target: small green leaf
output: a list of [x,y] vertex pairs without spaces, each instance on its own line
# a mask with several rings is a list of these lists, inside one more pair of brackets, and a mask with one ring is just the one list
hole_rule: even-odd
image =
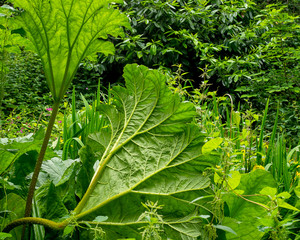
[[107,220],[109,218],[106,216],[98,216],[92,221],[95,222],[103,222]]
[[50,160],[44,161],[44,162],[41,168],[41,171],[47,174],[47,178],[51,181],[53,181],[54,185],[57,185],[63,176],[66,170],[71,166],[74,161],[75,160],[67,160],[63,161],[62,159],[55,157]]
[[273,198],[274,198],[277,192],[277,189],[275,188],[270,187],[266,187],[264,188],[259,192],[260,194],[269,196]]
[[137,56],[139,59],[143,57],[143,53],[141,51],[137,51],[139,52],[136,52]]
[[214,175],[214,183],[216,184],[220,184],[221,183],[223,179],[219,176],[219,174],[215,172]]
[[219,137],[212,139],[207,142],[206,142],[202,148],[202,150],[203,154],[207,154],[218,148],[223,141],[223,138]]
[[238,234],[229,227],[221,225],[213,225],[215,228],[220,229],[224,231],[229,232],[236,235]]
[[72,226],[70,225],[66,227],[65,228],[63,232],[63,237],[68,235],[74,231],[75,230],[75,226]]
[[157,49],[156,45],[154,43],[152,46],[151,44],[150,51],[151,56],[152,55],[156,55]]
[[232,188],[232,190],[236,188],[240,183],[241,175],[238,171],[231,171],[228,175],[227,182],[230,187],[231,190]]
[[277,195],[278,198],[289,199],[291,196],[292,195],[287,192],[282,192]]
[[299,212],[300,210],[293,206],[287,203],[282,199],[278,199],[278,206],[282,208],[291,209],[289,210],[297,211]]

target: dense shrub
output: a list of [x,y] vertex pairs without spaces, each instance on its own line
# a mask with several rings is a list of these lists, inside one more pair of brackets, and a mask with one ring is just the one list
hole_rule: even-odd
[[[31,109],[37,117],[47,106],[51,106],[52,101],[42,68],[40,59],[32,52],[23,52],[22,54],[16,55],[12,55],[9,62],[9,71],[7,77],[7,84],[5,89],[5,93],[3,107],[5,115],[8,116],[11,111],[19,112],[23,109]],[[98,81],[102,79],[101,75],[103,71],[100,64],[86,62],[81,64],[73,84],[70,88],[70,91],[66,94],[65,99],[66,101],[70,102],[73,85],[76,86],[76,98],[79,99],[81,93],[85,95],[88,99],[93,96],[97,90]],[[83,106],[83,104],[78,102],[78,105]]]
[[9,66],[10,70],[8,74],[7,79],[8,84],[5,90],[4,112],[8,114],[14,109],[35,109],[38,115],[46,106],[51,104],[51,100],[48,93],[46,94],[48,91],[45,79],[42,69],[41,62],[33,53],[27,53],[20,55],[13,55],[10,60]]
[[[249,107],[245,100],[260,113],[264,108],[266,102],[269,97],[274,106],[270,106],[270,125],[275,114],[278,100],[283,107],[280,123],[280,129],[287,131],[287,135],[295,138],[300,135],[299,130],[295,126],[295,122],[299,125],[299,117],[296,110],[300,103],[298,97],[300,90],[299,82],[300,70],[298,65],[299,51],[299,31],[297,15],[298,8],[294,1],[283,2],[285,7],[277,5],[267,5],[267,3],[277,3],[273,1],[266,2],[249,0],[221,1],[217,0],[207,1],[185,0],[169,1],[147,0],[127,1],[120,8],[126,12],[131,22],[132,30],[127,32],[125,38],[119,39],[111,38],[116,47],[116,54],[105,57],[100,55],[97,62],[87,62],[81,65],[77,75],[74,80],[77,96],[81,93],[85,95],[93,95],[99,80],[104,88],[117,82],[122,82],[122,69],[128,63],[138,63],[154,68],[158,68],[168,73],[171,80],[176,79],[179,67],[184,75],[186,89],[192,89],[188,86],[193,84],[193,88],[199,88],[203,81],[208,81],[211,90],[218,90],[219,97],[229,92],[234,99],[235,104],[242,100],[241,110]],[[6,99],[7,113],[15,106],[29,99],[24,93],[33,94],[32,108],[46,103],[48,96],[42,96],[44,92],[36,93],[24,90],[18,99],[14,101],[14,89],[7,92]],[[42,76],[41,70],[36,70],[41,66],[33,61],[32,66],[25,69],[27,77],[21,77],[32,84],[38,84]],[[24,75],[21,71],[14,69],[10,79],[14,78],[11,82],[16,85],[17,79]]]
[[[119,79],[121,75],[120,69],[126,64],[134,62],[156,68],[169,69],[170,77],[175,79],[179,65],[186,79],[191,79],[194,88],[198,88],[204,80],[208,80],[212,90],[218,90],[219,96],[229,92],[237,103],[242,100],[242,109],[247,109],[248,105],[243,106],[244,100],[249,99],[249,104],[260,112],[263,110],[268,98],[276,104],[268,110],[271,116],[275,115],[278,100],[284,107],[279,125],[281,129],[285,129],[288,135],[295,138],[300,134],[299,129],[295,128],[294,123],[299,123],[300,119],[295,110],[299,104],[299,77],[300,73],[297,59],[299,59],[299,29],[295,10],[289,2],[286,6],[274,5],[267,5],[258,1],[247,1],[243,0],[231,1],[169,1],[142,0],[138,1],[125,1],[123,8],[127,13],[131,21],[132,29],[125,39],[113,39],[117,44],[116,55],[101,59],[102,64],[109,67],[105,67],[108,71],[108,79]],[[274,118],[270,117],[270,125]]]

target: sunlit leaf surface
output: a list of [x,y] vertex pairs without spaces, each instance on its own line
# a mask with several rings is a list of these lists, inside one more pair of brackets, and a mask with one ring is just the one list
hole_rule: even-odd
[[108,35],[115,36],[122,35],[123,31],[121,26],[130,27],[127,18],[108,4],[119,2],[121,1],[101,0],[103,1],[87,0],[84,1],[80,0],[53,0],[49,1],[33,0],[15,0],[14,3],[26,11],[20,17],[20,21],[27,33],[28,38],[33,42],[34,48],[42,60],[47,82],[55,100],[61,99],[73,78],[81,61],[86,57],[100,51],[105,54],[110,54],[114,52],[114,47],[112,43],[107,41]]
[[201,150],[205,137],[196,125],[191,123],[195,114],[194,106],[187,102],[181,102],[179,96],[172,93],[165,84],[165,76],[156,71],[135,64],[126,66],[124,74],[126,82],[126,87],[113,87],[114,100],[112,105],[100,105],[99,110],[103,112],[111,123],[109,127],[104,127],[100,133],[90,135],[89,144],[95,155],[99,157],[100,163],[87,192],[75,210],[77,216],[82,217],[99,212],[103,216],[108,216],[108,222],[134,223],[138,224],[140,215],[145,211],[141,203],[147,200],[159,201],[164,205],[163,212],[174,220],[168,223],[170,234],[175,231],[175,236],[181,239],[194,239],[200,235],[199,219],[193,219],[198,205],[189,203],[197,196],[192,194],[209,186],[210,182],[208,177],[202,175],[203,168],[214,165],[216,159],[215,155],[203,155]]

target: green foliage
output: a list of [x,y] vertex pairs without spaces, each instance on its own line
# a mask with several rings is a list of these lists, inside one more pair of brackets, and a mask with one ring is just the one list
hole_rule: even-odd
[[[136,62],[151,67],[157,67],[168,73],[171,79],[176,79],[179,67],[187,80],[182,82],[183,90],[190,91],[193,84],[196,88],[200,87],[202,80],[207,82],[213,90],[218,88],[218,95],[228,93],[235,99],[241,98],[250,99],[249,104],[259,111],[263,110],[267,98],[271,98],[271,103],[268,116],[275,117],[277,104],[273,104],[280,100],[282,106],[278,124],[295,147],[297,143],[291,139],[299,137],[300,132],[298,126],[293,126],[295,121],[299,122],[299,109],[298,90],[299,68],[297,62],[299,55],[299,31],[297,15],[295,9],[291,12],[291,1],[283,4],[289,7],[289,12],[285,6],[277,5],[262,6],[262,2],[240,0],[234,1],[164,1],[143,0],[139,1],[126,1],[121,7],[131,19],[132,31],[127,31],[124,38],[118,39],[109,37],[116,45],[116,54],[107,57],[103,55],[99,57],[97,62],[88,61],[80,65],[76,80],[77,100],[82,92],[88,100],[89,96],[96,88],[99,78],[109,79],[110,83],[120,81],[123,67],[128,63]],[[266,129],[271,130],[272,121],[267,120]],[[242,103],[242,107],[247,108],[248,104]]]
[[[209,207],[210,211],[202,210],[198,213],[199,220],[195,219],[189,224],[193,217],[184,218],[185,224],[184,229],[176,224],[164,221],[170,218],[177,218],[189,209],[183,201],[180,205],[180,209],[174,217],[174,208],[166,207],[176,203],[167,196],[155,196],[154,192],[161,185],[162,173],[168,170],[168,168],[156,173],[159,180],[155,182],[155,175],[146,181],[148,191],[135,190],[115,200],[112,195],[112,201],[106,205],[100,207],[102,217],[97,217],[98,211],[89,214],[82,219],[91,220],[98,218],[94,221],[82,221],[72,220],[64,232],[65,236],[79,236],[86,239],[93,239],[97,236],[116,238],[132,236],[138,239],[142,236],[136,232],[149,236],[172,236],[176,239],[177,235],[171,232],[168,226],[179,231],[188,230],[191,235],[205,234],[211,239],[222,239],[224,235],[229,239],[241,236],[248,228],[249,220],[253,226],[251,233],[260,238],[268,236],[280,237],[295,234],[297,227],[295,206],[299,208],[297,193],[297,184],[298,148],[292,149],[288,155],[288,162],[292,165],[289,169],[291,176],[296,177],[293,181],[293,188],[289,190],[291,196],[279,187],[277,192],[272,176],[265,171],[256,170],[247,174],[241,174],[237,171],[229,171],[229,169],[236,169],[243,172],[243,162],[250,152],[249,172],[255,164],[256,157],[255,140],[252,147],[247,144],[249,138],[255,138],[259,135],[259,131],[248,132],[247,130],[259,117],[252,113],[243,114],[239,118],[239,113],[232,108],[231,104],[226,103],[228,98],[216,98],[214,94],[206,92],[207,96],[213,96],[211,100],[213,105],[207,104],[205,109],[210,118],[204,118],[200,126],[202,130],[206,129],[213,138],[204,144],[203,140],[198,143],[204,147],[208,153],[213,149],[221,149],[225,152],[221,170],[217,168],[214,179],[215,184],[214,188],[215,196],[196,190],[188,199],[201,209]],[[39,179],[39,189],[37,193],[37,208],[40,212],[39,217],[47,217],[52,216],[64,219],[68,213],[76,206],[76,196],[82,199],[84,193],[88,190],[94,174],[94,164],[98,165],[101,154],[109,156],[109,152],[105,153],[104,142],[109,142],[108,138],[99,138],[99,136],[112,135],[109,127],[104,126],[100,133],[93,134],[87,139],[85,147],[80,150],[80,160],[62,160],[58,158],[54,158],[44,163]],[[115,96],[108,101],[114,106],[111,111],[117,115],[117,108],[121,117],[124,111],[129,111],[134,106],[131,101],[126,101],[124,96],[119,93],[128,94],[129,99],[143,99],[145,103],[148,98],[134,98],[135,94],[130,94],[126,88],[115,87],[113,92]],[[112,157],[107,169],[111,176],[116,170],[119,176],[124,171],[125,176],[137,176],[126,174],[126,168],[118,169],[117,166],[122,167],[124,162],[115,165],[111,163],[136,156],[130,151],[132,142],[124,140],[126,144],[112,155],[120,157],[115,159]],[[133,66],[128,66],[126,70],[130,80],[143,76],[149,81],[154,76],[162,76],[155,71],[151,71],[147,74],[141,74],[145,69],[140,66],[135,74],[128,74]],[[233,210],[229,212],[222,208],[225,200],[225,206],[229,205],[230,209],[240,205],[252,210],[247,212],[247,218],[244,217],[244,213]],[[228,123],[222,124],[219,111],[224,101],[224,106],[229,108]],[[123,208],[115,209],[115,206],[125,206],[127,218],[117,215],[112,223],[109,216],[114,216],[115,212],[121,213]],[[132,124],[128,123],[129,130],[139,118],[134,118],[135,114],[141,114],[137,105],[137,109],[132,116]],[[257,222],[258,212],[268,216],[268,211],[273,212],[270,216]],[[190,170],[187,179],[194,182],[201,180],[200,174],[192,178]],[[180,201],[187,192],[170,195]],[[275,151],[283,149],[284,144],[269,146]],[[171,175],[177,178],[184,171],[176,169]],[[150,97],[155,91],[146,91],[141,88],[140,92]],[[45,234],[54,238],[59,236],[48,230]],[[122,101],[117,100],[121,97],[131,107],[123,107]],[[148,137],[144,143],[149,147],[153,141]],[[265,144],[262,146],[262,162],[266,159],[264,150]],[[172,131],[164,138],[179,134]],[[127,79],[127,85],[138,87],[139,85],[130,84],[131,82]],[[153,137],[157,140],[162,136],[157,133]],[[272,154],[269,154],[271,162],[276,161]],[[122,150],[126,148],[126,156],[122,157]],[[169,181],[174,185],[175,179],[169,177]],[[99,110],[111,107],[104,104]],[[138,160],[132,163],[136,165],[142,158],[138,156]],[[123,223],[117,223],[119,218],[125,219]],[[175,146],[173,137],[169,144]],[[160,206],[156,210],[148,206]],[[100,188],[111,187],[101,184]],[[149,217],[154,212],[158,216]],[[76,232],[76,228],[80,228],[80,234]],[[157,77],[162,83],[164,78]],[[113,186],[122,186],[119,182]],[[161,151],[163,144],[158,144]],[[275,178],[279,185],[281,180]],[[212,215],[215,222],[210,221]],[[203,227],[201,231],[196,225]],[[120,178],[123,184],[125,178]],[[246,129],[239,129],[242,125]],[[170,105],[169,101],[163,103]],[[180,165],[181,169],[186,163]],[[283,219],[279,218],[279,212]],[[116,134],[115,139],[120,135]],[[132,92],[136,92],[133,87]],[[139,139],[139,134],[135,138]],[[137,170],[141,168],[137,165]],[[48,202],[48,198],[53,200]],[[141,203],[146,203],[144,207]],[[53,212],[53,208],[58,210]],[[251,221],[255,222],[254,226]],[[113,119],[113,115],[109,116]],[[148,201],[152,201],[151,205]]]
[[5,110],[4,112],[7,117],[14,109],[16,115],[24,109],[28,111],[33,111],[34,116],[38,117],[41,112],[46,108],[44,107],[52,104],[51,98],[48,91],[49,91],[45,81],[41,62],[36,55],[30,52],[20,54],[12,55],[9,60],[9,72],[7,76],[7,80],[9,83],[9,87],[6,88],[6,94],[4,104]]
[[1,130],[3,118],[3,100],[5,96],[5,92],[7,83],[7,75],[9,71],[8,65],[10,56],[12,54],[20,52],[20,47],[23,47],[29,44],[27,40],[21,37],[18,33],[18,26],[11,20],[13,16],[17,10],[10,6],[5,4],[0,7],[0,56],[1,54],[0,61],[0,130]]
[[[212,78],[212,82],[222,81],[223,85],[229,87],[232,81],[229,77],[229,72],[233,67],[234,62],[239,60],[240,56],[249,50],[246,45],[251,44],[250,35],[243,37],[243,41],[235,39],[237,34],[244,32],[253,17],[254,11],[254,1],[248,1],[166,1],[140,0],[142,1],[125,1],[124,10],[128,12],[131,20],[132,30],[124,40],[117,45],[117,55],[108,60],[121,63],[134,62],[142,63],[152,67],[157,65],[169,68],[176,64],[182,64],[184,70],[189,73],[189,78],[194,79],[199,83],[201,79],[200,75],[204,73],[203,71],[207,66],[209,71],[205,73],[208,78]],[[246,63],[243,59],[242,64],[247,65],[252,63]]]
[[[21,184],[22,181],[25,181],[25,177],[32,172],[34,168],[34,164],[44,136],[44,130],[40,129],[35,135],[29,134],[24,137],[20,137],[11,139],[5,138],[1,138],[0,144],[1,158],[0,156],[1,161],[1,165],[0,172],[1,176],[2,176],[12,170],[17,174],[14,178],[16,179],[14,183],[22,185],[25,185],[25,182]],[[52,151],[49,150],[46,155],[48,158],[54,155]]]
[[[285,6],[268,5],[265,9],[261,10],[259,15],[256,16],[251,30],[259,41],[249,56],[255,62],[259,63],[244,74],[248,78],[241,81],[240,85],[236,90],[241,92],[243,97],[251,97],[254,104],[261,110],[262,106],[259,102],[262,98],[271,97],[273,103],[280,101],[282,105],[279,120],[279,126],[291,139],[299,137],[300,132],[297,126],[295,128],[294,121],[299,122],[299,116],[298,111],[299,101],[298,97],[299,93],[299,75],[300,73],[298,64],[299,54],[299,18],[288,14],[285,10]],[[277,105],[273,104],[270,114],[274,119]],[[297,145],[297,141],[292,143]]]
[[[32,133],[42,125],[47,125],[51,111],[47,110],[51,108],[52,104],[52,101],[42,68],[42,65],[36,54],[29,52],[23,52],[22,54],[18,54],[10,57],[7,64],[9,71],[6,77],[9,87],[6,87],[5,92],[5,101],[3,101],[3,119],[1,135],[10,138],[18,136],[24,136],[25,134]],[[76,89],[75,96],[77,100],[82,99],[81,94],[91,103],[98,85],[99,79],[99,73],[93,69],[89,69],[87,64],[84,64],[79,67],[79,73],[75,76],[73,85]],[[69,114],[71,102],[72,102],[72,95],[67,92],[63,100],[63,105],[58,116],[56,129],[52,134],[60,136],[57,132],[61,130],[64,117],[62,115],[63,112]],[[85,107],[85,103],[81,101],[76,101],[76,107],[79,108]],[[106,96],[101,92],[100,100],[105,100]],[[91,82],[85,82],[87,78]],[[101,80],[101,86],[103,83]]]
[[25,136],[29,134],[33,134],[40,128],[45,126],[49,119],[49,111],[47,111],[51,108],[46,108],[38,117],[38,119],[34,114],[34,112],[28,111],[27,112],[24,108],[21,112],[17,113],[17,109],[14,109],[10,114],[5,120],[1,130],[0,135],[7,138],[12,138]]
[[[226,192],[223,191],[221,197],[225,203],[228,210],[224,212],[225,217],[222,221],[222,224],[232,229],[232,231],[226,231],[226,239],[261,239],[266,236],[271,236],[271,239],[286,239],[289,235],[292,236],[294,234],[291,226],[296,225],[297,221],[292,218],[294,213],[298,214],[300,210],[291,205],[287,202],[292,195],[287,192],[277,193],[276,184],[271,174],[267,171],[258,169],[247,174],[240,174],[237,172],[231,172],[224,178],[220,178],[216,173],[214,180],[216,185],[219,186],[223,184],[228,187]],[[286,209],[291,211],[286,215]]]
[[[223,125],[220,113],[220,106],[225,99],[221,97],[217,98],[213,95],[212,99],[206,98],[206,105],[200,105],[205,111],[200,111],[201,121],[201,127],[212,136],[207,143],[207,148],[217,148],[223,155],[223,160],[220,165],[216,168],[214,176],[214,181],[217,187],[214,188],[215,194],[215,198],[213,202],[215,206],[215,216],[218,216],[219,222],[223,226],[230,227],[236,234],[228,232],[226,234],[227,239],[246,239],[275,237],[271,239],[283,239],[288,236],[293,237],[297,231],[298,224],[296,220],[299,210],[294,208],[299,200],[295,191],[299,183],[299,153],[299,148],[287,149],[284,137],[279,135],[276,137],[277,124],[275,119],[274,129],[271,137],[266,134],[262,125],[255,130],[252,125],[262,116],[258,116],[250,111],[243,113],[238,117],[240,113],[232,108],[232,106],[225,105],[229,110],[228,118]],[[224,194],[224,190],[229,192],[229,195],[236,200],[230,204],[232,208],[237,207],[242,210],[243,203],[247,205],[245,213],[241,213],[241,218],[246,218],[237,220],[236,217],[228,213],[227,209],[228,201],[228,196]],[[271,199],[257,195],[266,193],[256,191],[261,188],[255,184],[261,184],[266,187],[274,188],[275,194]],[[247,174],[240,174],[243,172],[251,172],[248,174],[258,177],[255,172],[261,172],[265,181],[257,179],[253,181],[243,182],[246,178]],[[256,208],[261,212],[260,214],[269,216],[269,220],[265,218],[260,221],[258,221],[259,214]],[[243,187],[252,188],[253,193],[245,193],[245,188]],[[260,226],[248,222],[246,221],[260,222]],[[283,198],[278,197],[281,194],[288,197]],[[234,209],[230,211],[238,214],[238,211]],[[263,119],[268,117],[266,110]],[[269,172],[258,170],[260,168]],[[253,230],[248,227],[253,225]],[[256,210],[250,211],[251,207]],[[212,94],[206,93],[208,97]],[[240,201],[241,205],[236,202]],[[221,216],[225,216],[224,220]],[[248,235],[247,231],[251,231]]]

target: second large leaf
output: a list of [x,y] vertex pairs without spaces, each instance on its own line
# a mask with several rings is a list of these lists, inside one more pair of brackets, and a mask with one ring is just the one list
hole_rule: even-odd
[[[102,105],[99,109],[108,118],[110,125],[102,129],[99,133],[91,135],[89,141],[89,147],[99,159],[99,165],[94,175],[88,190],[75,210],[75,214],[80,218],[98,210],[105,211],[104,207],[115,201],[124,202],[125,197],[133,194],[165,197],[179,195],[178,199],[182,199],[186,202],[193,199],[191,193],[200,190],[209,186],[209,179],[201,174],[203,169],[214,164],[215,158],[211,155],[203,155],[201,149],[204,142],[204,136],[196,125],[191,123],[196,113],[193,104],[186,102],[181,102],[179,96],[171,92],[165,84],[166,80],[165,76],[157,71],[133,64],[125,66],[124,75],[126,87],[113,87],[113,103],[109,105]],[[120,220],[124,221],[126,217],[120,215]],[[130,219],[137,221],[138,215]],[[116,215],[113,220],[116,221]]]

